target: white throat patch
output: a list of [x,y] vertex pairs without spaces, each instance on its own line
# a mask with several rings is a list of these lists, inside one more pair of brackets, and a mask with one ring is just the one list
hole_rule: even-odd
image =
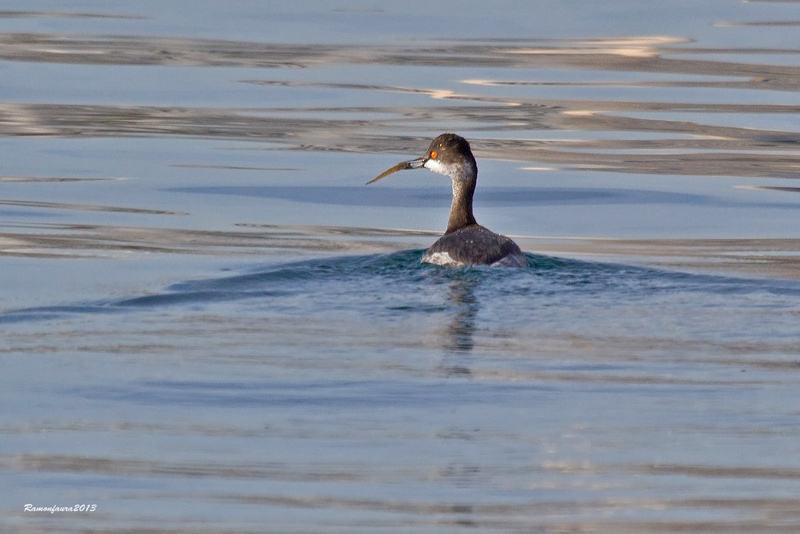
[[433,159],[429,159],[424,163],[424,167],[433,172],[440,174],[449,176],[450,174],[447,169],[447,167],[437,160]]

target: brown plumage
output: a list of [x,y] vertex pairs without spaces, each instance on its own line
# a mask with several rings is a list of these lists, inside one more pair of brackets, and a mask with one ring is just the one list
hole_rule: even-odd
[[488,265],[518,267],[528,267],[528,259],[511,239],[494,233],[477,223],[473,214],[472,203],[477,180],[477,164],[466,139],[451,133],[446,133],[439,136],[432,141],[425,155],[417,159],[400,163],[386,171],[368,183],[376,181],[397,171],[424,167],[436,173],[451,177],[453,196],[447,228],[444,236],[435,242],[423,255],[421,262],[452,266],[463,265]]

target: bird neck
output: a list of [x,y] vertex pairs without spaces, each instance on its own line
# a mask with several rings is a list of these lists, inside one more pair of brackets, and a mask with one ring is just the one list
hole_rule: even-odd
[[449,218],[446,233],[454,232],[460,229],[473,224],[477,224],[473,214],[473,197],[476,185],[477,177],[477,169],[474,167],[466,172],[452,177],[452,183],[453,195]]

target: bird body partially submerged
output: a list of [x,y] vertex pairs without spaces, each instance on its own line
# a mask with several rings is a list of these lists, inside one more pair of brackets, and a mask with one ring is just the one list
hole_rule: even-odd
[[434,243],[422,256],[422,262],[448,266],[471,265],[482,265],[516,267],[528,267],[528,261],[515,242],[504,236],[496,234],[478,224],[467,226],[446,234]]
[[447,266],[480,265],[515,267],[528,267],[528,259],[511,239],[494,233],[477,223],[472,212],[472,203],[477,180],[477,165],[468,143],[464,138],[447,132],[439,136],[432,141],[425,156],[409,161],[401,162],[367,183],[371,183],[400,170],[424,167],[436,173],[451,177],[453,196],[446,234],[434,243],[422,257],[421,262]]

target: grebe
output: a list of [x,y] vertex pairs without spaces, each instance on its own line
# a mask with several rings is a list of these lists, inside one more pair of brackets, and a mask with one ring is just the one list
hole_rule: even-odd
[[428,249],[421,258],[421,262],[447,266],[484,265],[514,267],[529,267],[528,259],[511,239],[494,233],[477,223],[473,215],[472,205],[477,179],[477,164],[466,139],[451,133],[443,133],[432,141],[425,155],[414,160],[402,162],[387,170],[368,183],[372,183],[400,170],[413,169],[424,167],[436,173],[451,177],[453,196],[446,233]]

